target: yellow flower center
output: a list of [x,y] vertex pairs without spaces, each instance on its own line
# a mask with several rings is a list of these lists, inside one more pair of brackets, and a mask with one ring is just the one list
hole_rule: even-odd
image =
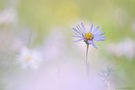
[[28,55],[27,57],[26,55],[25,61],[29,62],[30,61],[32,60],[32,56]]
[[89,32],[85,34],[84,37],[86,40],[91,40],[95,37],[94,36],[91,32]]

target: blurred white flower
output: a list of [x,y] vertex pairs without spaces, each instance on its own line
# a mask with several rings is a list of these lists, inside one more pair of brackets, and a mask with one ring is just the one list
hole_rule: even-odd
[[33,69],[37,69],[39,65],[43,58],[42,57],[41,53],[35,50],[31,50],[27,48],[22,48],[20,51],[19,55],[17,59],[18,63],[20,63],[22,67],[23,68],[25,69],[29,68]]
[[0,25],[2,23],[6,24],[13,23],[17,23],[18,19],[17,14],[15,10],[16,9],[14,9],[10,7],[8,8],[7,8],[4,10],[0,12]]
[[101,79],[109,81],[110,80],[110,76],[111,76],[113,70],[111,69],[113,68],[107,67],[107,68],[100,71],[102,72],[98,74],[103,78]]
[[108,51],[113,54],[117,56],[125,56],[129,58],[130,59],[134,58],[135,54],[135,42],[131,39],[128,38],[118,43],[113,43],[108,45]]
[[111,80],[113,76],[112,77],[113,69],[109,67],[108,67],[105,69],[101,70],[101,73],[99,73],[100,78],[101,77],[105,84],[106,88],[106,90],[115,90],[114,84],[112,80]]

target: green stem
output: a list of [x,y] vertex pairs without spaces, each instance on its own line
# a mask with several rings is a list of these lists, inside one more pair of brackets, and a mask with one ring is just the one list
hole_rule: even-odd
[[88,79],[89,79],[89,68],[88,59],[87,61],[88,56],[89,44],[87,44],[86,53],[86,71]]

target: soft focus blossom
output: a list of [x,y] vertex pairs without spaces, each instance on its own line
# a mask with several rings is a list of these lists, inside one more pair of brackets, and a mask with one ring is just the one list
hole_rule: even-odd
[[130,59],[133,59],[135,54],[135,43],[132,39],[128,38],[127,38],[122,41],[118,43],[114,43],[108,44],[108,49],[109,53],[113,54],[117,56],[124,56]]
[[14,9],[10,7],[8,8],[4,9],[6,10],[0,11],[0,24],[4,23],[4,24],[17,23],[18,21],[18,17],[16,12],[15,9]]
[[102,70],[100,74],[99,72],[99,75],[102,79],[105,84],[106,88],[106,90],[115,90],[114,84],[113,83],[111,79],[112,77],[113,69],[109,67],[107,67],[107,68]]
[[41,53],[35,50],[31,50],[27,48],[22,48],[18,56],[17,61],[21,64],[22,68],[27,69],[25,68],[37,69],[39,65],[42,60],[42,56]]
[[75,41],[77,42],[80,41],[84,41],[87,45],[91,44],[93,47],[97,48],[97,47],[94,42],[95,41],[104,41],[105,40],[105,36],[103,36],[104,34],[105,33],[99,30],[99,26],[95,28],[93,24],[91,25],[89,31],[87,31],[87,30],[83,23],[80,24],[82,25],[78,25],[74,28],[73,29],[75,33],[74,37],[78,38],[79,39]]
[[98,74],[102,77],[103,80],[109,81],[112,73],[113,71],[113,69],[109,67],[107,67],[107,68],[100,71],[102,72]]

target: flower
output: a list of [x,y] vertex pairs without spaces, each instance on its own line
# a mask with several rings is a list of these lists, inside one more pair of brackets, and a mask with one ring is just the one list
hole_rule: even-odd
[[93,47],[97,48],[97,47],[94,43],[94,41],[104,41],[105,40],[105,36],[103,36],[104,34],[105,33],[99,30],[99,26],[95,28],[94,29],[94,25],[92,24],[89,31],[86,30],[86,28],[82,22],[81,25],[77,25],[75,29],[74,27],[73,29],[75,33],[74,37],[78,38],[79,39],[74,42],[82,41],[83,40],[87,45],[91,44]]
[[102,73],[99,73],[100,78],[101,77],[105,84],[107,90],[115,90],[115,84],[113,82],[113,78],[114,76],[113,75],[114,73],[112,68],[110,67],[108,67],[104,69],[100,72]]
[[108,81],[109,81],[109,80],[111,77],[113,73],[113,69],[110,67],[108,67],[102,70],[101,71],[99,74],[99,76],[101,76],[103,80]]
[[118,57],[123,57],[123,56],[128,58],[128,60],[135,60],[132,58],[135,58],[135,41],[133,39],[129,38],[126,38],[117,43],[113,43],[109,44],[108,43],[107,50],[109,53],[114,55]]
[[0,12],[0,24],[10,24],[11,23],[16,24],[18,21],[18,17],[16,11],[13,7],[6,7],[8,8],[4,8],[6,9]]
[[39,65],[39,64],[42,60],[42,56],[41,56],[40,52],[33,50],[31,50],[27,48],[22,48],[20,51],[19,55],[17,59],[18,63],[20,63],[22,67],[22,68],[26,69],[27,68],[37,69]]

